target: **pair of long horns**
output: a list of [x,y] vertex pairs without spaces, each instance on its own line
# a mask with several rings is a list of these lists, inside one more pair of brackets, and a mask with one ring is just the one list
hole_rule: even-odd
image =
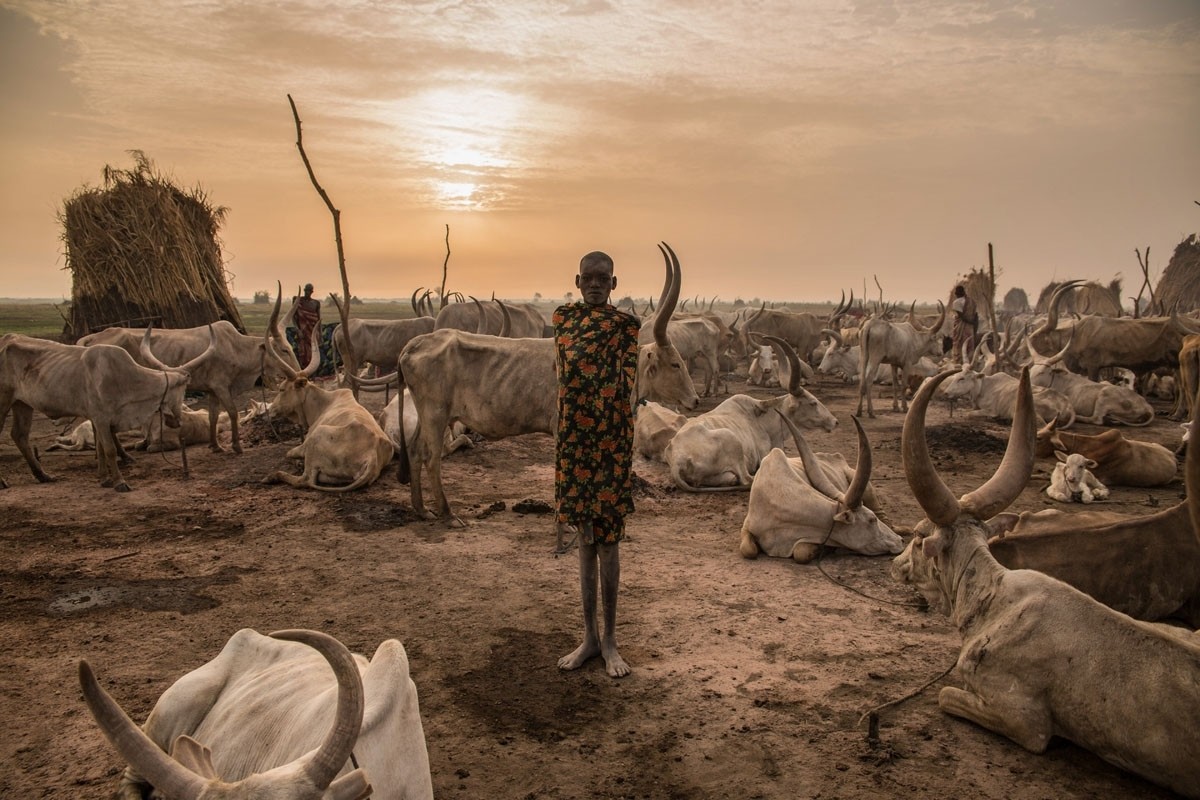
[[858,435],[858,455],[854,477],[845,493],[840,492],[824,472],[822,467],[815,454],[792,420],[776,408],[775,410],[781,417],[790,431],[799,453],[807,475],[813,488],[830,499],[840,502],[849,509],[856,509],[860,507],[873,470],[873,459],[869,441],[858,417],[852,416]]
[[979,520],[985,520],[1001,512],[1010,505],[1027,485],[1033,466],[1036,429],[1029,369],[1025,368],[1022,372],[1018,389],[1017,406],[1007,447],[1000,465],[990,479],[977,489],[956,499],[937,473],[929,454],[925,434],[925,418],[928,405],[938,386],[957,370],[947,370],[925,381],[913,399],[903,425],[902,440],[902,460],[906,477],[913,494],[929,519],[937,526],[950,527],[964,511]]
[[653,330],[655,341],[660,347],[668,347],[671,343],[667,335],[667,326],[678,301],[681,285],[681,270],[678,258],[672,249],[664,242],[660,242],[658,246],[664,257],[666,269],[666,278],[663,291],[660,297],[658,312],[654,321]]
[[[125,760],[163,794],[176,800],[196,800],[210,783],[221,780],[212,768],[211,751],[185,734],[178,737],[172,747],[172,755],[183,756],[182,762],[167,754],[136,725],[116,702],[99,684],[88,662],[79,660],[79,677],[85,701],[103,732]],[[304,643],[319,651],[334,670],[337,682],[337,703],[333,725],[320,746],[304,764],[304,773],[320,793],[330,786],[351,755],[361,727],[365,703],[361,679],[354,657],[340,642],[324,633],[307,630],[286,630],[270,634],[273,638]],[[354,796],[346,787],[361,787],[360,791],[369,791],[364,772],[356,770],[337,780],[339,796]],[[187,765],[195,765],[200,771],[195,771]]]
[[151,348],[152,324],[147,327],[139,347],[139,351],[144,361],[153,367],[165,372],[190,373],[198,366],[204,362],[215,352],[217,344],[215,331],[211,323],[208,326],[210,337],[208,346],[201,354],[178,366],[169,366],[160,361],[153,353]]
[[281,287],[277,282],[277,298],[264,336],[266,352],[270,355],[280,368],[292,381],[300,377],[309,378],[319,370],[321,358],[319,342],[320,338],[320,326],[314,326],[310,359],[308,364],[298,371],[293,368],[281,357],[276,349],[276,340],[282,346],[286,346],[279,328],[278,323],[282,300]]

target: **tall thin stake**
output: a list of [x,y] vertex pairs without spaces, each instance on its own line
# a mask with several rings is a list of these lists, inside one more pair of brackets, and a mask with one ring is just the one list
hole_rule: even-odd
[[[347,334],[343,337],[347,357],[344,361],[350,363],[357,364],[349,332],[349,308],[351,295],[349,289],[340,224],[340,212],[333,204],[329,196],[318,182],[302,143],[302,128],[296,105],[290,93],[287,96],[294,118],[297,138],[296,144],[311,181],[313,185],[332,215],[337,254],[343,292],[343,303],[338,305],[343,331]],[[350,380],[343,375],[343,385]]]

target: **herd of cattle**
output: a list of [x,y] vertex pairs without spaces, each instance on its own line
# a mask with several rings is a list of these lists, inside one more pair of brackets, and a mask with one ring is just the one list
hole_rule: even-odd
[[[1187,499],[1170,509],[1141,518],[1100,511],[1012,513],[1005,510],[1028,484],[1036,457],[1057,459],[1048,494],[1062,503],[1102,500],[1109,485],[1160,486],[1177,478],[1176,452],[1111,430],[1095,436],[1069,432],[1071,424],[1145,426],[1155,411],[1138,389],[1100,379],[1105,372],[1176,384],[1180,419],[1195,405],[1200,324],[1187,317],[1060,319],[1057,302],[1075,283],[1063,284],[1043,318],[1011,318],[958,361],[943,357],[947,317],[893,319],[886,307],[871,316],[843,301],[829,317],[762,308],[734,314],[680,307],[681,267],[664,243],[665,288],[644,319],[636,382],[635,450],[663,464],[680,491],[748,491],[738,551],[810,562],[826,547],[896,556],[892,571],[949,616],[964,637],[957,672],[965,688],[942,688],[939,705],[1040,753],[1057,734],[1124,768],[1188,796],[1200,797],[1200,625],[1200,453],[1187,449]],[[50,481],[29,441],[33,413],[86,421],[60,446],[79,449],[92,434],[101,484],[128,491],[118,466],[127,456],[116,433],[140,429],[147,447],[205,441],[218,450],[221,430],[240,454],[239,426],[256,414],[283,415],[307,432],[288,456],[304,462],[300,476],[280,469],[263,480],[328,491],[351,491],[374,482],[395,457],[415,512],[454,520],[442,481],[441,460],[475,435],[496,438],[557,430],[554,342],[535,306],[463,302],[401,321],[353,320],[333,336],[345,358],[344,388],[327,389],[310,380],[320,360],[301,366],[283,338],[279,297],[264,337],[244,336],[226,322],[188,330],[106,329],[67,345],[10,334],[0,337],[0,427],[11,411],[12,437],[38,481]],[[295,630],[264,636],[247,630],[236,633],[217,657],[173,684],[140,728],[105,693],[84,661],[79,675],[89,709],[127,763],[120,796],[133,800],[150,784],[169,797],[362,798],[432,797],[432,786],[416,695],[402,644],[386,640],[369,662],[322,633]],[[901,448],[906,478],[926,517],[907,544],[878,516],[870,444],[857,415],[858,452],[853,468],[841,453],[813,453],[803,431],[833,430],[839,421],[805,386],[817,372],[858,382],[858,412],[874,416],[872,399],[883,365],[889,366],[894,410],[907,410]],[[925,443],[925,414],[934,397],[1013,424],[1007,450],[995,476],[956,500],[937,475]],[[701,397],[724,393],[723,375],[743,369],[754,384],[787,390],[766,400],[735,393],[704,414],[693,414]],[[395,385],[398,394],[378,419],[358,402],[358,393]],[[273,401],[242,412],[235,403],[259,381],[279,389]],[[208,420],[183,405],[185,390],[206,392]],[[432,510],[424,502],[422,471],[427,467]],[[388,374],[370,378],[359,374],[367,363]]]

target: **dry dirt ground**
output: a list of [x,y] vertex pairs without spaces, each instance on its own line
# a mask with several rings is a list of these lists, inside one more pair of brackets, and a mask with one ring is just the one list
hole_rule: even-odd
[[[555,660],[576,646],[581,629],[576,554],[555,558],[550,518],[512,510],[520,500],[552,501],[552,439],[541,434],[485,443],[446,460],[446,487],[466,528],[415,519],[393,469],[367,490],[341,496],[259,484],[263,475],[284,466],[291,443],[261,443],[240,456],[189,449],[190,478],[183,479],[179,454],[142,454],[126,474],[134,491],[122,495],[96,485],[93,456],[44,453],[44,464],[60,480],[43,486],[33,480],[6,432],[0,447],[0,472],[12,486],[0,493],[0,604],[4,645],[0,660],[0,797],[110,798],[122,765],[81,702],[77,660],[88,658],[103,684],[139,723],[168,684],[214,656],[234,630],[306,627],[330,632],[355,651],[370,654],[384,638],[402,640],[416,681],[436,796],[470,798],[1159,798],[1172,796],[1062,740],[1041,756],[937,709],[935,692],[953,676],[880,713],[879,739],[870,741],[864,713],[918,690],[954,664],[960,640],[943,616],[915,607],[917,595],[888,577],[890,558],[833,553],[812,566],[763,557],[748,562],[736,552],[748,494],[684,494],[672,488],[661,466],[638,462],[644,484],[623,550],[618,642],[634,673],[610,680],[597,659],[576,672],[559,672]],[[939,405],[930,413],[931,446],[946,481],[960,493],[978,486],[999,463],[1006,426],[970,420]],[[874,481],[891,524],[907,530],[921,518],[899,466],[900,415],[885,400],[878,418],[865,422],[875,453]],[[814,389],[842,421],[836,432],[811,435],[815,450],[842,450],[854,462],[854,389],[827,379]],[[1115,489],[1106,507],[1140,515],[1182,500],[1182,479],[1160,490]],[[1015,510],[1043,508],[1050,464],[1041,462]],[[1165,418],[1132,434],[1175,447],[1179,428]],[[43,453],[57,429],[43,418],[34,438]]]

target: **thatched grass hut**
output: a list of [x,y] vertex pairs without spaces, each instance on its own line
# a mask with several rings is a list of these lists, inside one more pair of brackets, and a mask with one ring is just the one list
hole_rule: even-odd
[[[1115,317],[1122,317],[1122,279],[1118,276],[1106,287],[1094,281],[1087,282],[1064,294],[1059,303],[1059,314],[1076,313]],[[1034,311],[1039,314],[1048,313],[1048,304],[1055,291],[1063,282],[1050,282],[1041,291]]]
[[1027,293],[1022,289],[1018,287],[1012,287],[1004,296],[1002,303],[1001,313],[1010,317],[1022,314],[1029,313],[1031,309]]
[[1156,305],[1155,313],[1169,313],[1174,309],[1181,313],[1188,312],[1200,308],[1200,238],[1195,234],[1191,234],[1180,242],[1161,277],[1154,294]]
[[89,333],[115,325],[141,327],[151,323],[163,327],[194,327],[224,318],[245,331],[236,303],[228,291],[218,231],[228,209],[212,206],[199,188],[184,192],[154,170],[152,163],[142,153],[134,151],[135,168],[124,171],[105,166],[103,188],[84,187],[65,201],[59,217],[63,227],[66,266],[73,274],[72,299],[62,338],[70,343]]

